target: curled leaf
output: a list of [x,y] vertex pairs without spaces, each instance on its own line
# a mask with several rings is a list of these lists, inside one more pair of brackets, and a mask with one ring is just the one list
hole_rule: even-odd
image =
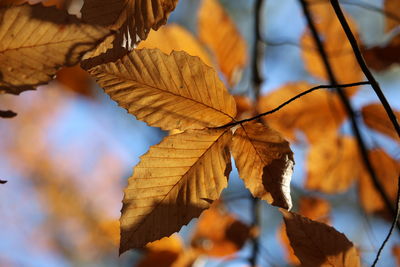
[[0,91],[4,90],[6,93],[17,94],[21,93],[22,91],[34,89],[35,86],[46,83],[51,80],[58,69],[62,66],[69,66],[77,64],[84,53],[95,47],[100,40],[106,36],[109,32],[103,28],[81,23],[76,17],[68,14],[54,7],[45,7],[39,4],[33,6],[25,5],[6,7],[0,8],[0,16],[2,20],[0,27]]
[[293,153],[290,148],[288,142],[276,131],[259,123],[253,122],[249,122],[238,128],[234,134],[231,149],[240,177],[243,179],[246,186],[254,196],[264,200],[273,205],[288,209],[292,208],[292,203],[290,193],[290,182],[294,166]]

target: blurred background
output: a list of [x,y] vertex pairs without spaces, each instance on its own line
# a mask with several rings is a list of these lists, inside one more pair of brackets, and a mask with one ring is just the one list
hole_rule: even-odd
[[[182,229],[177,237],[141,251],[130,251],[118,258],[119,220],[123,192],[133,168],[139,161],[139,157],[168,134],[137,120],[109,98],[84,71],[77,67],[61,69],[56,80],[33,91],[24,92],[20,96],[0,95],[0,106],[2,110],[11,109],[18,114],[14,119],[0,119],[0,179],[8,182],[0,186],[0,266],[171,266],[162,264],[171,261],[195,244],[203,249],[204,255],[197,259],[194,266],[248,266],[253,253],[253,243],[258,242],[257,266],[295,266],[297,261],[290,256],[282,230],[282,218],[278,210],[266,203],[254,201],[233,168],[228,187],[223,193],[222,202],[214,215],[228,228],[235,224],[241,225],[232,232],[240,240],[203,233],[204,228],[215,226],[215,219],[204,219],[203,226],[197,225],[197,218]],[[371,264],[390,226],[390,222],[379,212],[369,213],[359,196],[361,187],[355,180],[350,181],[340,190],[320,190],[308,187],[310,142],[302,131],[296,131],[291,147],[294,152],[296,164],[291,188],[295,211],[301,211],[308,216],[331,224],[356,244],[365,267]],[[153,37],[153,32],[144,47],[165,47],[170,43],[172,49],[189,50],[199,45],[209,59],[207,63],[216,67],[232,94],[242,95],[244,113],[253,114],[258,103],[252,81],[252,59],[255,36],[254,32],[255,0],[225,0],[217,1],[229,16],[243,39],[234,43],[244,42],[243,63],[236,66],[235,75],[224,72],[221,61],[199,38],[199,16],[202,0],[181,0],[164,28],[181,26],[186,35]],[[297,0],[265,0],[261,12],[261,32],[264,39],[263,53],[259,59],[263,80],[260,95],[266,95],[291,82],[305,81],[311,84],[325,84],[329,82],[311,72],[302,51],[308,50],[301,40],[307,25]],[[384,0],[352,1],[343,1],[343,6],[353,19],[358,29],[358,35],[367,50],[376,46],[384,47],[396,38],[399,28],[385,30]],[[369,86],[362,86],[353,95],[351,101],[357,113],[361,129],[369,148],[383,148],[397,167],[400,157],[399,142],[367,127],[361,115],[362,106],[378,101]],[[396,62],[390,62],[374,72],[392,107],[400,109],[400,69]],[[395,230],[382,255],[379,266],[400,266],[398,261],[400,244],[399,231]],[[68,12],[79,15],[82,1],[68,1]],[[345,117],[339,128],[341,134],[351,135],[351,126]],[[169,250],[170,256],[158,256],[146,263],[151,253]],[[47,1],[48,4],[65,5],[64,1]],[[217,242],[221,242],[220,252],[216,250]],[[319,135],[324,136],[324,128],[320,127]],[[281,113],[285,117],[297,115]],[[191,37],[197,44],[189,43]],[[395,182],[388,186],[395,189]],[[352,170],[344,167],[344,173]],[[209,11],[208,16],[216,15]]]

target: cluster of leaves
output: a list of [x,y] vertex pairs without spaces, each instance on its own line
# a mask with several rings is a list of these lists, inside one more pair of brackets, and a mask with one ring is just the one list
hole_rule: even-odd
[[[313,85],[303,81],[288,85],[262,97],[257,102],[242,106],[247,99],[233,97],[226,88],[237,83],[240,71],[247,62],[246,45],[228,15],[216,0],[203,0],[199,12],[199,38],[203,44],[185,30],[175,25],[161,27],[177,4],[177,0],[86,0],[82,8],[82,19],[75,17],[62,10],[40,4],[33,5],[0,1],[0,93],[18,94],[50,81],[60,68],[78,64],[89,73],[112,99],[134,116],[150,125],[171,132],[161,143],[150,148],[135,168],[126,188],[120,222],[121,228],[120,254],[131,248],[142,248],[148,243],[173,234],[211,205],[227,185],[233,156],[240,176],[252,195],[282,209],[287,234],[295,254],[304,266],[318,266],[328,263],[335,266],[360,266],[360,261],[357,250],[345,236],[326,224],[328,220],[319,220],[328,214],[306,214],[307,208],[302,211],[304,216],[283,210],[291,208],[290,181],[294,165],[293,154],[286,139],[296,142],[296,131],[303,132],[311,146],[307,159],[309,167],[305,187],[310,190],[332,193],[344,192],[358,178],[361,202],[368,213],[388,214],[386,209],[360,162],[354,137],[339,134],[339,128],[346,118],[340,99],[330,92],[321,91],[303,97],[300,101],[292,103],[283,110],[264,118],[264,122],[239,122],[244,117],[270,110]],[[348,42],[332,10],[325,4],[312,5],[319,32],[324,36],[326,47],[339,83],[359,81],[362,76]],[[198,236],[204,235],[201,229],[194,235],[189,259],[183,259],[189,262],[199,255],[224,256],[238,250],[251,235],[251,229],[243,224],[235,236],[246,233],[240,240],[226,244],[226,236],[209,238],[216,247],[210,252]],[[371,150],[371,160],[375,166],[386,165],[378,174],[389,196],[394,200],[396,193],[392,185],[400,169],[400,164],[381,149]],[[310,34],[306,30],[301,39],[302,52],[307,70],[318,79],[327,80]],[[368,126],[394,138],[393,131],[380,106],[372,104],[362,108],[363,119]],[[381,56],[397,45],[395,40],[382,50],[374,48],[365,50],[373,62],[379,62],[379,70],[398,62]],[[224,223],[215,223],[217,219],[208,214],[218,228],[233,224],[233,218],[224,217]],[[354,89],[345,91],[350,98],[358,91]],[[215,69],[220,70],[226,83],[221,81]],[[225,248],[221,254],[218,250],[218,243]],[[211,55],[204,48],[202,44],[208,45]],[[351,73],[344,66],[351,68]],[[157,33],[150,31],[160,29]]]

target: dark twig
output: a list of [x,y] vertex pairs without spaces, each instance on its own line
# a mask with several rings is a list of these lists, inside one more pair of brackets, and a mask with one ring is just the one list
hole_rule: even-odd
[[[383,200],[386,206],[389,210],[394,218],[396,214],[396,211],[380,182],[372,165],[368,155],[368,151],[362,136],[358,125],[356,119],[356,115],[351,105],[344,92],[340,88],[336,88],[336,92],[337,92],[340,99],[345,108],[351,123],[354,134],[357,141],[361,157],[366,168],[368,172],[374,186]],[[337,85],[337,80],[334,74],[327,54],[320,38],[313,20],[312,19],[308,4],[306,0],[300,0],[301,5],[303,9],[304,14],[307,20],[309,28],[313,37],[324,65],[330,81],[331,85]]]
[[0,117],[3,118],[12,118],[16,116],[17,114],[14,112],[10,110],[5,110],[7,111],[0,110]]
[[8,182],[5,180],[0,180],[0,184],[4,184]]
[[[400,127],[396,117],[392,109],[378,83],[372,74],[367,66],[365,61],[359,48],[356,40],[349,26],[345,17],[337,0],[330,0],[332,6],[351,45],[359,65],[363,72],[366,77],[370,83],[375,93],[378,97],[384,108],[397,133],[400,138]],[[400,211],[399,212],[400,190],[400,185],[398,189],[395,212],[393,220],[392,225],[386,238],[381,246],[379,250],[376,258],[372,266],[375,266],[378,260],[379,260],[379,256],[385,245],[387,241],[390,237],[393,230],[394,225],[397,223]],[[400,176],[399,178],[398,184],[400,184]]]
[[345,88],[369,84],[369,82],[367,81],[361,81],[363,82],[358,82],[346,84],[328,85],[321,85],[314,87],[311,88],[289,99],[273,109],[257,115],[256,116],[238,121],[233,122],[222,126],[217,128],[223,128],[230,127],[250,121],[256,120],[262,117],[276,112],[283,108],[283,107],[300,98],[303,96],[308,94],[319,89]]
[[[254,42],[252,64],[252,81],[254,89],[254,96],[257,101],[260,94],[262,84],[264,79],[261,73],[261,66],[263,62],[264,54],[264,44],[262,41],[262,19],[261,21],[262,13],[262,9],[264,2],[263,0],[255,0],[254,7],[255,18],[254,23],[254,31],[255,37]],[[259,252],[259,241],[257,236],[252,237],[252,244],[253,246],[251,255],[249,259],[249,263],[251,267],[257,266],[257,259]],[[253,214],[252,227],[259,227],[260,223],[259,206],[259,201],[256,197],[252,197],[252,208]]]

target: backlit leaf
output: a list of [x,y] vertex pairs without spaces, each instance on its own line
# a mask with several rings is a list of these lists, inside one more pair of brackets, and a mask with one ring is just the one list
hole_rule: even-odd
[[[384,10],[393,14],[397,16],[398,17],[400,17],[400,1],[396,0],[385,0],[384,3]],[[400,25],[400,22],[391,18],[388,16],[386,16],[386,31],[389,31]]]
[[121,220],[121,235],[120,254],[131,248],[142,247],[147,243],[176,232],[193,218],[199,216],[202,211],[210,206],[210,202],[218,198],[223,188],[227,187],[227,181],[230,170],[230,156],[227,146],[231,139],[230,130],[222,129],[218,130],[192,130],[166,137],[161,143],[150,148],[149,152],[141,157],[141,162],[135,167],[133,176],[129,180],[128,186],[125,190]]
[[[366,125],[371,128],[388,136],[394,139],[399,141],[399,138],[395,130],[393,125],[390,120],[383,107],[380,103],[373,103],[367,105],[362,108],[362,113],[363,119]],[[400,111],[394,110],[395,114],[398,119],[400,118]]]
[[213,257],[221,257],[228,256],[240,250],[251,235],[251,228],[236,218],[226,210],[222,203],[216,201],[208,210],[204,211],[200,217],[191,240],[191,246],[201,254]]
[[159,240],[149,243],[145,248],[145,254],[143,258],[134,266],[138,267],[149,267],[153,266],[162,267],[171,267],[172,265],[178,258],[183,253],[183,242],[178,235],[175,234],[169,237],[165,237]]
[[131,47],[136,43],[147,38],[148,33],[152,29],[157,30],[161,25],[165,24],[169,15],[175,8],[178,0],[85,0],[81,11],[83,20],[92,24],[96,24],[107,27],[114,30],[119,30],[122,34],[124,39],[123,44]]
[[217,0],[203,0],[199,12],[199,38],[211,49],[215,56],[222,72],[226,76],[229,83],[233,85],[237,82],[241,69],[245,66],[247,59],[247,47],[245,41],[239,32],[234,23],[224,9],[218,2]]
[[[393,203],[395,203],[397,192],[397,181],[400,171],[400,163],[393,159],[383,149],[375,149],[370,152],[369,157],[379,180],[384,190]],[[359,185],[359,195],[362,206],[367,213],[373,213],[381,215],[386,218],[391,219],[392,217],[372,182],[367,170],[363,170],[360,176]]]
[[56,74],[56,80],[64,86],[68,90],[70,90],[81,95],[89,97],[93,95],[92,90],[91,78],[87,72],[82,69],[79,65],[71,67],[65,67],[60,69]]
[[231,149],[240,177],[243,179],[246,186],[255,197],[262,199],[273,205],[288,209],[292,208],[292,203],[290,193],[290,182],[294,166],[293,153],[290,148],[288,143],[279,133],[272,129],[259,123],[254,122],[250,122],[242,125],[234,132]]
[[400,63],[400,35],[395,36],[390,42],[383,46],[376,46],[368,48],[362,48],[362,52],[366,62],[371,69],[378,71],[383,71],[391,67],[392,65]]
[[139,43],[138,46],[139,49],[144,48],[150,48],[148,49],[156,48],[160,49],[163,53],[170,54],[173,50],[177,51],[181,51],[183,50],[187,53],[192,56],[198,56],[206,65],[212,66],[212,64],[208,54],[207,53],[200,42],[188,31],[182,27],[176,24],[169,24],[156,31],[152,31],[146,40]]
[[45,7],[39,4],[33,6],[25,5],[0,8],[0,16],[2,20],[0,27],[0,92],[3,91],[14,94],[18,94],[23,91],[31,89],[38,85],[47,83],[61,66],[70,66],[78,63],[83,53],[95,47],[100,39],[104,38],[108,31],[102,28],[80,23],[77,18],[53,7]]
[[312,267],[317,266],[354,267],[360,266],[360,259],[356,249],[351,242],[347,239],[345,235],[337,231],[332,227],[320,222],[313,221],[300,215],[282,210],[288,236],[292,247],[296,256],[298,257],[302,264],[302,266],[308,266]]
[[[279,132],[286,138],[290,140],[296,140],[296,130],[301,130],[306,136],[309,142],[315,143],[327,136],[336,135],[337,130],[346,117],[343,108],[337,95],[325,90],[319,90],[306,95],[284,107],[278,112],[263,117],[264,121]],[[306,82],[298,82],[296,83],[289,83],[278,89],[261,97],[257,106],[259,113],[265,112],[275,108],[289,99],[314,86]]]
[[176,52],[167,55],[156,49],[143,49],[133,51],[118,61],[100,65],[88,71],[96,78],[100,86],[104,88],[106,93],[121,106],[125,108],[138,119],[146,122],[150,125],[160,127],[165,130],[178,129],[182,130],[221,126],[232,121],[236,113],[234,98],[229,94],[213,69],[205,64],[197,57],[193,57],[182,51]]
[[310,190],[315,190],[327,193],[341,193],[348,189],[358,176],[360,171],[360,162],[358,154],[358,147],[356,141],[353,137],[343,136],[344,137],[331,138],[327,138],[311,145],[307,158],[307,175],[305,183],[305,187]]
[[[321,3],[310,5],[311,11],[318,31],[321,37],[329,59],[338,83],[349,83],[359,81],[361,80],[362,74],[352,50],[351,46],[336,16],[334,11],[329,2],[321,2]],[[318,79],[329,80],[319,52],[318,51],[311,34],[308,30],[303,33],[301,38],[302,54],[307,70]],[[355,24],[347,13],[346,18],[354,34],[357,35],[357,29]],[[352,95],[356,91],[356,87],[344,90],[348,95]]]

